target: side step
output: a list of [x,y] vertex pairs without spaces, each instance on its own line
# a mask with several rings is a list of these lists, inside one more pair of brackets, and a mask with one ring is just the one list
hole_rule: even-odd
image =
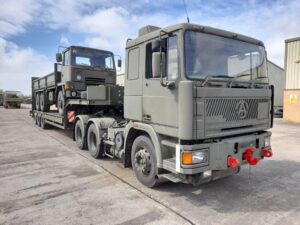
[[183,181],[185,180],[181,178],[176,175],[176,174],[169,173],[167,174],[163,174],[159,175],[175,183],[185,182]]

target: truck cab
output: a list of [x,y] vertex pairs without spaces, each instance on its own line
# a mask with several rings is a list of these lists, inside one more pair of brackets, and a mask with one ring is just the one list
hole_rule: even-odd
[[172,172],[173,179],[182,179],[195,184],[207,176],[212,178],[228,172],[237,172],[242,164],[255,164],[265,156],[264,150],[270,150],[270,139],[271,133],[267,130],[272,127],[272,114],[273,92],[268,82],[266,66],[266,53],[264,45],[261,41],[235,33],[199,25],[183,23],[161,29],[153,26],[147,26],[141,29],[138,38],[128,41],[126,47],[126,58],[124,109],[124,118],[134,121],[135,130],[139,128],[149,134],[156,149],[157,167]]
[[114,56],[112,52],[101,50],[78,46],[71,46],[67,48],[61,53],[56,54],[57,62],[61,62],[60,69],[60,77],[59,82],[65,85],[66,93],[66,97],[81,97],[81,91],[86,91],[88,86],[109,85],[109,84],[114,85],[116,82],[116,69],[114,60]]

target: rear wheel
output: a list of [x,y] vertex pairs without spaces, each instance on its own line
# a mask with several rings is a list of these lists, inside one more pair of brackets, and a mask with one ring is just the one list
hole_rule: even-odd
[[[98,132],[100,132],[94,124],[91,124],[88,129],[87,137],[87,141],[88,149],[92,157],[93,156],[95,158],[104,158],[104,147],[102,143],[101,142],[101,134]],[[103,136],[103,133],[102,134]]]
[[86,141],[84,135],[84,127],[79,119],[78,121],[77,119],[74,130],[74,135],[76,143],[78,147],[78,148],[82,149],[86,149]]
[[151,140],[146,136],[143,135],[136,138],[133,144],[131,154],[132,167],[138,180],[144,185],[148,187],[153,187],[157,185],[158,183],[157,171],[156,160],[155,149]]
[[64,111],[65,102],[63,92],[61,91],[60,90],[58,95],[57,102],[57,106],[59,113],[59,114],[63,116],[65,112]]
[[35,104],[37,112],[38,111],[40,111],[40,94],[38,93],[36,93],[35,100]]

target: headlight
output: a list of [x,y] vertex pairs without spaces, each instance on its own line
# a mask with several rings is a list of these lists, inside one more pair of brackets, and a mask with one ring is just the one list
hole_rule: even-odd
[[264,142],[264,147],[272,146],[271,145],[271,138],[269,137],[265,137]]
[[203,163],[208,161],[208,151],[196,151],[192,152],[183,152],[182,155],[182,162],[184,165],[188,165],[197,164]]
[[76,91],[72,91],[71,93],[72,97],[76,97],[77,94]]
[[77,74],[76,76],[76,80],[79,81],[81,81],[82,77],[81,74]]

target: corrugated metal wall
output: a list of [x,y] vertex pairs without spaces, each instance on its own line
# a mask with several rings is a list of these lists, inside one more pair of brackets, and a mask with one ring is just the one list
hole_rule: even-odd
[[269,61],[267,62],[268,68],[268,73],[269,81],[270,85],[274,85],[274,105],[275,107],[280,106],[282,107],[283,105],[283,95],[285,87],[285,76],[284,69],[273,63]]
[[286,51],[285,60],[286,80],[286,89],[300,89],[300,37],[292,40],[286,40],[286,45],[285,43]]

